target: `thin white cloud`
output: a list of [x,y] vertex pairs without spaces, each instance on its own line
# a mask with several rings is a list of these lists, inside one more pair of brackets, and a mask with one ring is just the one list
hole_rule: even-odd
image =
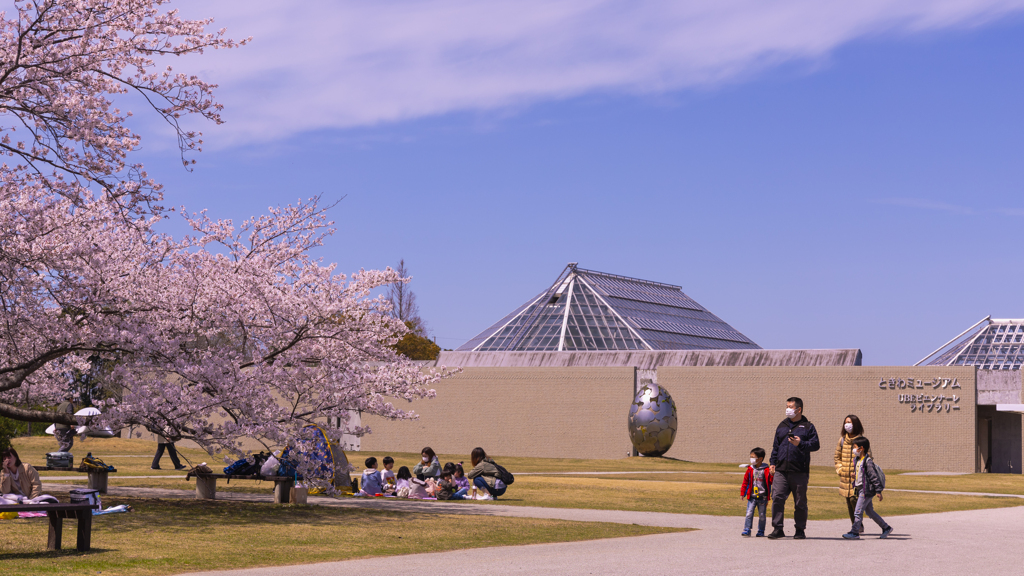
[[636,0],[315,0],[287,3],[258,0],[190,1],[178,4],[189,17],[212,16],[235,37],[255,36],[251,46],[175,63],[178,69],[198,64],[204,77],[220,83],[219,99],[226,105],[226,126],[205,130],[215,144],[272,140],[316,129],[356,127],[466,110],[490,110],[599,92],[650,94],[733,81],[754,70],[785,61],[818,59],[849,40],[873,34],[909,34],[951,27],[976,26],[1024,8],[1024,0],[858,0],[854,2],[824,2],[817,0],[694,0],[679,2]]
[[1017,217],[1024,216],[1024,209],[1012,208],[977,209],[967,206],[958,205],[945,202],[920,198],[886,198],[871,201],[873,203],[944,212],[963,215],[981,215],[995,214],[1003,216]]
[[920,209],[939,211],[957,214],[971,215],[977,212],[970,207],[957,205],[944,202],[918,198],[887,198],[874,201],[875,203]]

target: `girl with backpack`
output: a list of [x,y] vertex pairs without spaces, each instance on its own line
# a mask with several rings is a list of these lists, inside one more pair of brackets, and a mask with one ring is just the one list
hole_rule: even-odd
[[508,485],[515,480],[509,472],[489,458],[483,448],[477,447],[471,451],[471,461],[474,467],[465,475],[477,487],[485,490],[490,497],[484,499],[495,499],[505,493]]
[[873,510],[872,498],[877,495],[880,503],[883,499],[883,491],[885,486],[884,473],[877,467],[869,453],[871,444],[867,438],[860,437],[853,440],[853,452],[855,459],[855,483],[854,488],[858,498],[855,510],[853,525],[849,533],[842,535],[846,539],[859,539],[863,529],[863,515],[867,514],[883,530],[880,538],[886,539],[893,529],[887,522]]

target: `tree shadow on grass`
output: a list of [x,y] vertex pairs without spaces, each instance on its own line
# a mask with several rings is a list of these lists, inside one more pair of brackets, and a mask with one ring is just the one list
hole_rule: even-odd
[[307,505],[276,505],[272,503],[219,500],[191,500],[119,497],[107,499],[104,504],[129,504],[134,508],[132,513],[94,517],[94,529],[117,526],[119,530],[138,529],[156,531],[173,530],[194,531],[198,528],[208,530],[221,527],[251,524],[284,526],[289,525],[357,525],[365,521],[416,520],[436,517],[436,513],[405,510],[393,510]]
[[93,547],[88,551],[84,552],[79,552],[73,546],[69,548],[65,547],[58,551],[50,550],[42,550],[34,552],[26,552],[10,553],[0,552],[0,561],[9,560],[35,560],[51,558],[55,560],[71,557],[79,558],[109,552],[116,552],[116,549],[99,548]]

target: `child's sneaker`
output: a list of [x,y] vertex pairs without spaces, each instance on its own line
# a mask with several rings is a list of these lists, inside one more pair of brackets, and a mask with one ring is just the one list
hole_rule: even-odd
[[763,531],[759,531],[756,533],[756,537],[764,537],[765,535],[764,531],[762,530]]
[[743,530],[741,534],[741,536],[748,537],[750,537],[751,533],[750,530]]
[[848,533],[843,534],[843,538],[851,540],[856,539],[860,539],[860,535],[855,531],[852,530]]
[[885,539],[892,533],[893,529],[891,526],[887,526],[882,532],[880,539]]

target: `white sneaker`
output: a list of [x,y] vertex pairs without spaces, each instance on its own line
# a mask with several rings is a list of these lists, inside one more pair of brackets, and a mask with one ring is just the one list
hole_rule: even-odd
[[489,493],[485,493],[479,496],[478,495],[477,500],[494,500],[494,499]]

